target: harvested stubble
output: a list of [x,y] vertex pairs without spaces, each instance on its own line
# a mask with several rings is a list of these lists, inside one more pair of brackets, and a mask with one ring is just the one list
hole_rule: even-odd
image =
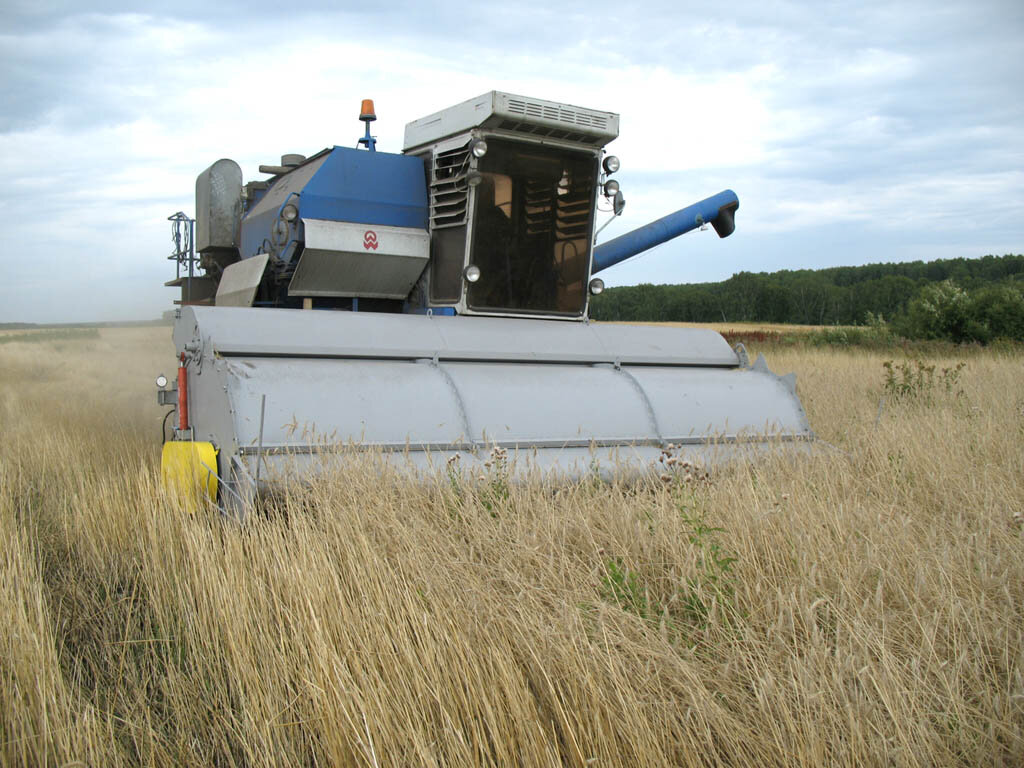
[[410,485],[367,458],[282,501],[277,513],[242,527],[184,509],[156,487],[159,411],[151,405],[153,375],[172,358],[164,329],[108,331],[77,344],[0,347],[0,527],[6,544],[0,557],[0,756],[9,765],[489,765],[1017,765],[1024,754],[1024,495],[1024,406],[1020,358],[973,354],[956,392],[886,403],[880,419],[881,356],[781,349],[770,360],[776,370],[796,369],[811,422],[840,450],[796,463],[781,458],[717,471],[711,481],[608,485],[590,481],[563,488],[505,485],[497,468],[485,482]]

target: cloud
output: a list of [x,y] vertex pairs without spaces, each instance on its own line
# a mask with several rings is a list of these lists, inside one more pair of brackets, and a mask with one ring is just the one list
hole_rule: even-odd
[[612,2],[513,5],[393,3],[385,9],[314,1],[283,13],[278,2],[204,3],[151,3],[143,15],[127,2],[94,2],[71,14],[63,3],[12,3],[0,42],[0,95],[6,106],[0,118],[0,203],[7,213],[4,285],[0,285],[0,320],[78,320],[156,316],[170,301],[167,214],[193,210],[194,176],[220,156],[238,160],[247,178],[288,151],[309,154],[332,144],[353,145],[362,131],[356,116],[362,97],[377,100],[379,148],[398,152],[406,122],[495,88],[620,113],[622,132],[610,148],[622,158],[627,214],[605,232],[611,237],[729,186],[741,199],[737,233],[726,241],[697,232],[608,273],[609,281],[718,279],[745,267],[980,255],[993,249],[1020,250],[1024,232],[1024,103],[1018,95],[1024,44],[1024,6],[1016,2],[814,4],[741,2],[712,7],[665,2],[646,3],[642,11]]

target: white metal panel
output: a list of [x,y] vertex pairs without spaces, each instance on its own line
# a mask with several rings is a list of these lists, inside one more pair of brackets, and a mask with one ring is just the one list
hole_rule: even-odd
[[266,396],[263,443],[270,446],[303,446],[328,443],[421,447],[473,443],[506,445],[614,443],[623,444],[657,440],[641,396],[624,376],[610,368],[498,363],[461,363],[441,364],[371,360],[347,360],[237,359],[228,360],[228,386],[236,421],[235,428],[239,446],[258,444],[261,397]]
[[595,441],[627,443],[656,439],[641,397],[627,379],[610,367],[511,363],[453,363],[444,364],[462,397],[475,436],[488,442],[527,444],[535,443],[560,444]]
[[[175,327],[175,344],[189,356],[192,408],[199,438],[212,440],[220,450],[221,467],[254,468],[254,455],[259,453],[267,470],[296,469],[312,472],[350,445],[396,451],[395,461],[426,467],[459,453],[467,457],[462,465],[477,468],[495,444],[507,449],[519,475],[539,471],[579,475],[600,464],[604,472],[623,463],[654,465],[664,443],[675,442],[684,454],[712,461],[721,455],[765,449],[772,437],[805,442],[813,437],[792,386],[758,363],[753,370],[737,368],[734,354],[717,334],[683,329],[610,326],[487,318],[441,318],[213,307],[185,307]],[[632,347],[648,359],[644,365],[615,364]],[[715,438],[750,438],[755,444],[704,445]],[[732,361],[733,365],[694,365],[693,359]],[[235,474],[239,492],[255,483]]]
[[218,285],[215,302],[216,306],[251,307],[269,259],[269,254],[259,254],[251,258],[242,260],[226,267]]
[[539,129],[547,128],[551,137],[572,142],[574,136],[588,145],[603,145],[618,136],[619,114],[496,91],[492,91],[407,124],[403,149],[408,151],[478,127],[488,127],[537,136],[544,135]]
[[216,351],[225,355],[270,355],[398,358],[438,357],[447,360],[500,360],[575,363],[605,363],[736,367],[739,359],[720,334],[705,329],[665,328],[557,321],[482,317],[454,317],[342,312],[306,312],[301,310],[186,307],[174,335],[179,348],[198,334]]
[[515,447],[653,444],[706,438],[769,434],[810,435],[796,398],[775,375],[745,370],[675,368],[617,369],[610,366],[573,366],[512,363],[446,363],[321,359],[235,359],[227,361],[228,386],[235,417],[235,438],[241,447],[258,443],[261,400],[266,395],[263,442],[267,446],[309,446],[325,443],[424,447],[474,443]]
[[311,219],[304,219],[304,249],[289,285],[289,294],[297,296],[331,296],[405,299],[423,271],[429,259],[429,235],[422,229]]
[[669,368],[635,366],[628,369],[650,401],[663,436],[668,440],[696,436],[704,437],[749,435],[796,434],[809,436],[810,429],[800,403],[784,382],[776,374],[747,369]]
[[303,218],[304,242],[306,250],[337,252],[351,252],[371,257],[385,254],[426,260],[429,256],[429,236],[426,230],[413,228]]
[[263,442],[267,446],[312,445],[325,442],[346,444],[350,442],[370,444],[439,443],[459,443],[468,439],[454,398],[443,376],[430,364],[392,361],[266,358],[229,360],[228,386],[235,414],[235,427],[239,446],[255,446],[259,441],[259,427],[262,396],[266,396]]

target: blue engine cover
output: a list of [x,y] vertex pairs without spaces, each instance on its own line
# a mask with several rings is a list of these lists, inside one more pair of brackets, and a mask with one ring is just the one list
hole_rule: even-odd
[[298,193],[300,218],[306,218],[426,229],[428,222],[427,182],[423,160],[409,156],[334,146],[334,148],[311,158],[294,170],[278,178],[241,221],[241,258],[249,258],[257,254],[269,239],[281,208],[293,193]]
[[402,155],[338,147],[334,147],[326,161],[301,192],[301,209],[302,217],[382,225],[427,228],[428,214],[425,170],[422,159]]

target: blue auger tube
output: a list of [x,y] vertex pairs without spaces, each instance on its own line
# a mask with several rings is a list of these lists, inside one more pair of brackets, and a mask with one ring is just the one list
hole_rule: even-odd
[[706,224],[711,224],[720,237],[726,237],[734,231],[735,226],[734,215],[739,206],[738,196],[731,190],[726,190],[629,232],[594,248],[592,275],[667,241]]

